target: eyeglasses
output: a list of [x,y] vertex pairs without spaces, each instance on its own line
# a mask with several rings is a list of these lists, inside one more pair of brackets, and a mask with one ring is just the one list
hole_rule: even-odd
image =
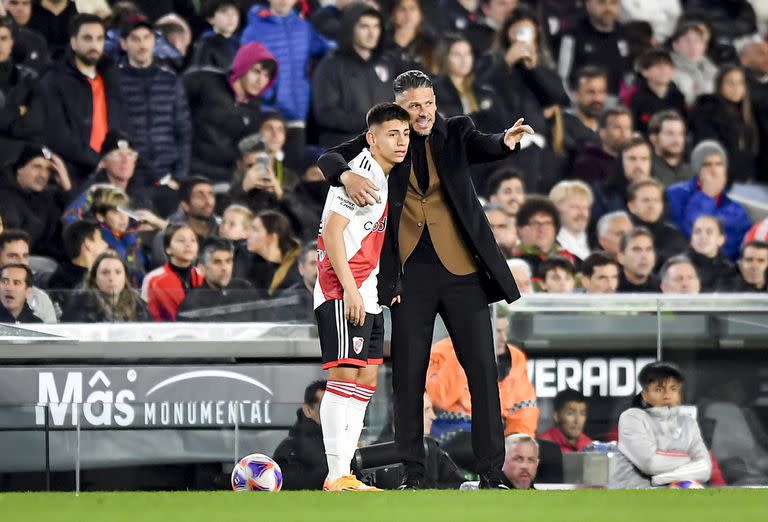
[[535,228],[553,227],[554,226],[554,222],[550,220],[548,221],[537,221],[533,220],[535,221],[530,221],[524,226],[529,226]]

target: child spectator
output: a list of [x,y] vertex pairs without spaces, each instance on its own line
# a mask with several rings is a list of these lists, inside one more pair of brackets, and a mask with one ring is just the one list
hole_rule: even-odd
[[539,268],[540,286],[545,292],[552,293],[572,293],[575,287],[575,269],[572,263],[567,259],[561,256],[551,256],[542,262]]
[[686,114],[686,104],[684,96],[672,80],[675,70],[674,62],[667,51],[660,49],[652,49],[647,51],[638,59],[637,66],[639,72],[635,89],[624,101],[633,113],[635,129],[643,134],[647,133],[650,119],[653,114],[663,110],[673,110],[681,114]]
[[236,34],[240,21],[240,14],[238,6],[238,0],[208,0],[202,4],[202,13],[211,28],[202,35],[194,47],[192,61],[193,66],[202,67],[212,67],[223,70],[228,70],[231,66],[235,55],[240,46],[240,37]]

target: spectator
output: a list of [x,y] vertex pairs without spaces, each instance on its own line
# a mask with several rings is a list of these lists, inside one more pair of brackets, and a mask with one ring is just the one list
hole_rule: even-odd
[[717,68],[706,55],[707,35],[703,26],[697,22],[681,22],[671,39],[672,51],[671,55],[675,66],[675,73],[672,79],[675,84],[685,96],[686,103],[691,107],[699,95],[713,93]]
[[533,437],[526,434],[515,433],[505,438],[506,451],[505,460],[502,470],[507,482],[507,486],[512,489],[526,490],[532,488],[536,477],[539,463],[539,445]]
[[396,65],[383,53],[382,34],[384,25],[382,14],[366,3],[353,3],[344,9],[339,28],[338,47],[323,59],[314,71],[312,79],[312,109],[318,128],[318,144],[324,148],[331,147],[353,138],[365,128],[365,117],[368,110],[375,104],[391,100],[391,81],[399,72]]
[[163,238],[163,244],[168,259],[167,263],[151,272],[143,279],[141,294],[143,299],[147,304],[150,313],[154,321],[175,321],[177,316],[178,308],[190,290],[203,285],[203,276],[197,268],[193,266],[198,254],[198,239],[190,225],[170,225],[166,228]]
[[654,36],[657,42],[664,42],[671,36],[675,28],[676,23],[682,12],[680,0],[621,0],[621,10],[619,20],[624,23],[641,20],[646,21],[652,26]]
[[760,181],[765,182],[768,178],[768,138],[768,42],[755,37],[755,41],[749,41],[743,46],[739,55],[741,63],[745,70],[750,101],[752,102],[760,139],[760,143],[755,170],[755,177]]
[[675,71],[675,67],[671,56],[666,50],[658,49],[650,49],[640,56],[637,62],[638,73],[635,87],[628,95],[624,101],[633,113],[635,129],[644,134],[648,132],[648,126],[651,116],[658,112],[665,110],[671,110],[684,115],[687,109],[685,98],[672,80]]
[[749,87],[756,87],[765,85],[768,74],[768,41],[758,39],[746,41],[741,50],[739,56],[741,64],[747,72]]
[[526,200],[525,188],[522,177],[522,173],[514,169],[506,167],[502,167],[490,176],[487,183],[487,189],[488,199],[491,204],[498,205],[505,209],[510,216],[516,216],[521,206]]
[[549,256],[558,254],[564,256],[570,261],[574,262],[574,256],[558,244],[556,240],[556,234],[560,227],[559,215],[555,206],[548,198],[541,196],[530,196],[521,206],[517,216],[517,228],[519,243],[515,253],[515,257],[520,257],[528,262],[534,274],[538,274],[540,263]]
[[182,80],[173,71],[156,63],[153,58],[155,38],[151,24],[141,14],[128,18],[121,28],[121,46],[126,53],[126,58],[119,66],[118,73],[127,115],[133,132],[132,145],[139,155],[139,164],[146,190],[152,194],[153,199],[175,199],[169,189],[160,183],[169,176],[177,184],[186,179],[189,169],[192,130],[186,96]]
[[598,251],[593,253],[585,259],[582,265],[581,276],[581,283],[587,294],[612,294],[617,292],[619,280],[620,265],[613,256],[603,251]]
[[305,164],[301,180],[294,189],[286,194],[286,204],[298,223],[302,238],[306,241],[316,239],[322,213],[325,204],[325,200],[330,187],[317,164],[317,150],[308,146],[305,150]]
[[607,253],[615,257],[618,255],[621,250],[620,246],[623,236],[633,228],[632,222],[628,214],[623,211],[614,211],[604,215],[597,221],[596,228],[597,241],[600,247]]
[[621,147],[616,168],[614,174],[602,183],[597,182],[593,184],[594,197],[595,201],[592,207],[592,220],[599,219],[604,213],[625,209],[627,205],[628,189],[631,184],[651,178],[652,170],[652,154],[651,147],[647,141],[638,134],[633,136]]
[[441,74],[432,81],[436,91],[436,103],[440,113],[446,118],[466,114],[470,116],[479,130],[490,133],[499,132],[505,129],[509,120],[507,116],[501,99],[492,87],[477,80],[472,72],[475,62],[469,42],[465,37],[455,34],[449,34],[442,37],[439,55]]
[[690,165],[685,161],[686,121],[680,113],[665,110],[652,115],[648,125],[648,137],[653,147],[652,166],[653,176],[661,182],[665,187],[675,183],[688,180],[692,175]]
[[193,131],[192,152],[190,172],[203,172],[215,182],[229,182],[238,157],[237,143],[244,137],[258,131],[261,118],[261,97],[275,82],[278,70],[278,61],[261,43],[254,42],[240,48],[235,56],[230,75],[225,71],[205,68],[193,69],[185,74],[184,81],[191,113]]
[[204,281],[201,286],[189,289],[178,310],[179,320],[204,321],[208,319],[207,315],[192,315],[186,316],[183,312],[191,312],[201,309],[225,306],[246,301],[251,297],[246,291],[253,287],[247,281],[232,277],[233,271],[234,247],[230,241],[222,238],[212,237],[207,242],[202,251],[201,262],[198,266],[204,277]]
[[598,134],[598,121],[605,108],[607,89],[607,73],[602,69],[592,66],[587,66],[578,69],[575,74],[571,95],[573,99],[573,106],[562,112],[564,134],[568,139],[564,141],[568,154],[567,177],[570,177],[577,156],[589,145],[600,146],[600,138]]
[[649,178],[632,183],[629,187],[627,207],[632,221],[635,226],[641,226],[650,231],[653,236],[658,265],[660,265],[667,259],[674,255],[682,253],[687,249],[687,240],[681,231],[675,226],[665,221],[664,216],[664,187],[655,179]]
[[700,279],[702,292],[714,292],[720,279],[730,279],[735,273],[735,268],[731,261],[723,255],[722,248],[725,242],[724,228],[720,220],[713,216],[702,214],[694,220],[690,241],[690,245],[687,255],[693,264]]
[[64,289],[71,290],[77,288],[81,288],[84,284],[89,271],[98,256],[108,248],[108,244],[103,239],[98,222],[87,220],[83,220],[69,225],[64,231],[63,237],[65,250],[68,260],[60,264],[51,276],[48,282],[48,289]]
[[[0,208],[4,209],[5,227],[23,229],[29,233],[31,250],[37,255],[47,256],[59,259],[63,259],[63,250],[60,219],[64,203],[69,196],[72,186],[67,168],[59,157],[55,155],[46,147],[27,144],[12,166],[6,169],[0,180]],[[48,188],[49,180],[53,181],[52,189]]]
[[227,71],[231,66],[235,55],[240,45],[240,39],[237,31],[240,21],[239,0],[208,0],[201,5],[203,15],[211,28],[198,39],[193,50],[192,65],[196,67],[211,67]]
[[253,214],[247,207],[235,204],[227,207],[222,216],[222,221],[219,227],[219,232],[222,238],[232,241],[235,246],[245,241],[249,235]]
[[86,291],[74,295],[67,305],[63,313],[62,322],[77,322],[88,323],[111,322],[150,322],[152,319],[146,306],[139,295],[130,285],[127,275],[127,269],[125,263],[117,253],[107,250],[97,257],[89,272],[85,286]]
[[547,258],[539,265],[539,283],[543,291],[550,293],[572,293],[575,288],[576,282],[575,277],[576,271],[572,263],[564,257],[555,255]]
[[737,263],[738,271],[739,272],[728,278],[722,278],[718,285],[718,291],[725,292],[766,292],[768,285],[766,285],[766,280],[768,272],[768,243],[762,241],[754,240],[742,246],[739,259]]
[[42,142],[44,135],[44,105],[41,88],[34,72],[19,64],[12,56],[12,50],[16,44],[17,31],[11,18],[6,16],[0,16],[0,97],[4,100],[0,105],[0,167],[4,167],[14,161],[23,147],[24,142]]
[[575,161],[572,176],[588,183],[604,181],[610,178],[615,171],[616,159],[623,144],[629,140],[633,133],[632,116],[628,109],[621,107],[607,109],[600,115],[598,132],[601,141],[600,145],[588,144],[583,152]]
[[707,140],[716,140],[725,148],[730,166],[731,179],[737,181],[751,181],[755,174],[755,164],[760,144],[756,117],[746,84],[745,72],[740,66],[727,65],[720,68],[715,81],[715,94],[699,96],[689,118],[695,144]]
[[[29,234],[22,230],[6,228],[0,235],[0,267],[11,264],[16,264],[29,265]],[[57,323],[56,311],[50,297],[42,290],[32,285],[29,295],[27,297],[27,303],[30,307],[35,315],[39,317],[44,323]]]
[[[263,141],[266,146],[266,151],[269,155],[270,159],[270,164],[275,175],[278,185],[283,189],[287,190],[293,188],[298,182],[298,178],[297,174],[286,166],[286,153],[283,151],[286,145],[287,133],[286,123],[280,114],[274,111],[269,111],[263,115],[259,128],[258,135]],[[295,164],[298,162],[294,161],[291,163]]]
[[43,323],[42,319],[34,314],[27,301],[30,296],[32,285],[32,271],[27,265],[18,263],[3,264],[0,268],[0,323]]
[[755,11],[747,0],[686,0],[686,10],[701,9],[706,9],[711,25],[712,32],[717,35],[719,40],[728,45],[733,45],[735,39],[756,33],[757,28]]
[[466,35],[471,43],[472,50],[476,56],[480,56],[491,48],[496,35],[499,29],[512,11],[518,7],[520,3],[519,0],[480,0],[479,4],[480,12],[476,14],[468,12],[467,23],[464,28],[458,27],[451,28],[448,30],[459,31]]
[[485,214],[495,238],[496,242],[506,259],[512,258],[518,241],[515,223],[515,218],[507,213],[504,208],[497,205],[487,204],[483,208]]
[[13,59],[15,63],[30,68],[40,75],[49,67],[50,59],[46,40],[42,35],[35,31],[27,28],[32,12],[32,0],[3,0],[0,10],[4,7],[8,16],[12,18],[15,23],[16,29],[13,38]]
[[158,33],[158,40],[168,44],[162,46],[163,52],[156,52],[157,59],[177,71],[181,70],[186,60],[187,54],[192,41],[192,34],[190,26],[185,19],[174,13],[169,13],[156,20],[155,27]]
[[117,129],[126,131],[130,129],[122,99],[118,76],[115,69],[104,55],[104,23],[98,16],[83,14],[73,19],[71,26],[70,48],[66,52],[62,61],[58,62],[42,77],[42,84],[46,95],[47,127],[47,138],[52,149],[61,155],[71,168],[72,177],[79,182],[86,176],[96,170],[104,140],[109,130]]
[[660,292],[660,283],[653,271],[657,259],[652,234],[646,227],[636,227],[624,235],[621,240],[621,249],[618,255],[618,260],[623,268],[620,276],[618,293],[635,293]]
[[690,237],[693,223],[699,215],[706,214],[715,216],[723,223],[726,239],[723,251],[728,258],[733,260],[737,257],[742,240],[752,225],[744,207],[730,199],[727,190],[729,165],[726,151],[716,141],[706,140],[697,145],[691,153],[691,164],[694,175],[691,180],[673,185],[666,190],[670,206],[670,216],[687,237]]
[[614,96],[618,95],[623,76],[632,70],[632,59],[627,39],[622,27],[617,21],[619,14],[619,0],[585,0],[587,15],[563,36],[560,48],[559,71],[562,78],[573,85],[573,71],[579,67],[590,65],[605,67],[609,74],[608,91]]
[[311,24],[317,31],[320,35],[330,41],[338,41],[339,29],[341,23],[342,13],[345,8],[350,5],[357,2],[357,0],[336,0],[335,2],[322,4],[316,8],[312,10],[309,20]]
[[424,13],[420,0],[393,0],[390,7],[390,21],[392,32],[389,38],[391,51],[399,55],[403,70],[417,69],[427,73],[432,77],[439,72],[439,66],[436,54],[436,39],[425,22]]
[[553,416],[554,426],[540,435],[540,439],[552,441],[558,444],[562,453],[583,452],[593,440],[584,434],[584,427],[587,421],[588,405],[586,397],[577,390],[567,388],[555,394]]
[[514,279],[521,294],[522,295],[533,294],[532,273],[529,263],[524,260],[517,258],[506,260]]
[[274,453],[274,458],[283,473],[283,490],[321,490],[328,472],[319,413],[321,401],[325,391],[326,380],[319,380],[309,384],[305,390],[302,407],[296,411],[297,420],[288,432],[288,437],[280,442]]
[[701,289],[701,283],[695,267],[689,258],[684,255],[677,255],[668,259],[661,268],[659,275],[661,282],[660,286],[663,294],[699,294]]
[[638,381],[643,390],[636,396],[632,407],[622,413],[619,419],[619,440],[616,461],[609,478],[609,489],[636,489],[665,486],[675,481],[691,480],[702,482],[709,481],[712,464],[709,453],[704,443],[696,420],[680,412],[684,379],[682,373],[673,365],[659,361],[645,366],[638,375]]
[[577,180],[566,180],[558,183],[549,193],[549,199],[554,203],[558,210],[561,224],[557,237],[557,242],[565,249],[581,260],[585,259],[591,251],[587,235],[587,228],[590,222],[590,212],[594,200],[592,190],[584,182]]
[[314,295],[315,287],[318,275],[317,264],[318,259],[317,246],[317,240],[307,242],[303,245],[297,262],[297,266],[301,281],[298,281],[287,288],[284,293],[289,297],[295,297],[299,300],[298,304],[293,307],[291,319],[309,322],[315,321],[314,306]]
[[33,2],[30,19],[26,24],[27,28],[45,37],[53,59],[57,61],[64,53],[70,34],[71,22],[79,15],[74,0],[41,0],[40,3]]

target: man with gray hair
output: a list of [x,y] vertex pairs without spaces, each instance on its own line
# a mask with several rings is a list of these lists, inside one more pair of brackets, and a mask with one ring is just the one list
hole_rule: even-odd
[[532,271],[528,262],[523,259],[518,258],[515,258],[507,260],[507,264],[514,278],[521,295],[531,294],[533,293],[532,278]]
[[677,255],[668,259],[662,267],[659,274],[661,281],[661,286],[662,293],[669,294],[699,294],[701,287],[700,279],[694,265],[688,257],[684,255]]
[[[533,488],[539,464],[539,443],[529,435],[521,433],[513,433],[505,438],[505,458],[502,470],[504,477],[504,483],[507,489],[527,490]],[[460,490],[471,490],[478,489],[478,481],[470,481],[462,483]]]
[[596,226],[597,240],[602,250],[616,257],[620,251],[621,237],[633,228],[632,222],[628,214],[624,211],[615,211],[603,215],[598,221]]

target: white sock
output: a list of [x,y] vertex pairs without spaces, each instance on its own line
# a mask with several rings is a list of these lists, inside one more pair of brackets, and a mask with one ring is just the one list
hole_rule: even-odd
[[343,462],[347,454],[345,450],[348,405],[356,387],[356,383],[350,381],[334,380],[328,380],[320,407],[320,417],[326,456],[328,465],[328,482],[331,483],[341,477],[350,473],[349,460]]
[[357,448],[363,427],[365,414],[369,401],[377,388],[357,384],[355,391],[349,401],[347,411],[347,427],[345,447],[347,453],[345,457],[348,466],[351,461]]

